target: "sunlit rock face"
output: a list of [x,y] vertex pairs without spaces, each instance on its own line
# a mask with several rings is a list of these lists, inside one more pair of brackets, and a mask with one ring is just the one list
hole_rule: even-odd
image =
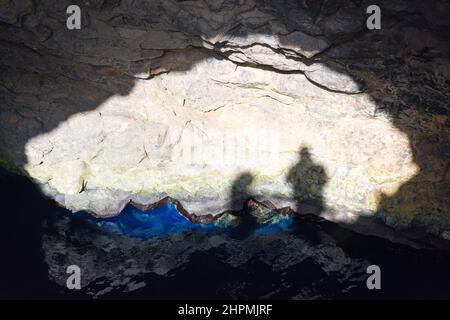
[[448,4],[440,0],[427,7],[419,1],[381,1],[382,30],[367,30],[366,23],[368,2],[284,1],[148,1],[92,1],[81,4],[82,30],[68,30],[66,25],[68,1],[51,1],[34,5],[28,1],[14,1],[0,8],[1,70],[0,149],[2,166],[27,173],[46,193],[71,211],[87,210],[101,217],[116,215],[131,201],[137,206],[148,207],[168,196],[179,201],[187,212],[198,215],[217,214],[231,209],[237,211],[248,197],[271,201],[277,207],[289,206],[301,212],[302,200],[314,199],[319,207],[335,209],[327,218],[353,223],[361,216],[379,216],[395,228],[418,225],[435,234],[450,238],[449,162],[450,136],[448,114],[450,63]]
[[[386,184],[394,182],[394,188],[415,174],[417,169],[412,159],[407,137],[390,124],[388,119],[372,119],[366,114],[373,114],[376,105],[365,95],[349,95],[327,92],[310,83],[303,75],[284,74],[236,65],[230,61],[189,52],[196,55],[199,62],[189,70],[161,75],[151,80],[137,80],[134,87],[127,96],[113,96],[94,110],[72,116],[50,132],[32,138],[26,145],[27,158],[35,160],[24,167],[30,175],[45,182],[58,193],[66,195],[62,203],[74,210],[84,209],[82,190],[114,189],[126,191],[131,194],[156,195],[165,193],[181,201],[189,212],[220,213],[231,199],[233,185],[242,173],[248,172],[253,177],[243,191],[256,196],[269,198],[292,199],[297,180],[307,179],[308,191],[314,196],[321,194],[328,205],[343,205],[356,210],[376,210],[376,198]],[[53,146],[53,150],[42,156],[35,151]],[[313,163],[324,168],[322,173],[308,167]],[[193,59],[183,54],[176,58],[182,61]],[[303,147],[309,154],[300,154]]]

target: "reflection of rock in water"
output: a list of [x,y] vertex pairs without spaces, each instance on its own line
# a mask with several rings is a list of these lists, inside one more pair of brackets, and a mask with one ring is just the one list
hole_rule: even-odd
[[[308,287],[312,294],[324,296],[324,292],[315,292],[314,287],[324,281],[333,273],[333,279],[341,283],[337,289],[349,289],[363,280],[354,275],[362,276],[365,270],[363,266],[367,265],[364,261],[350,258],[339,248],[334,247],[333,243],[327,244],[313,245],[298,237],[282,233],[254,234],[243,240],[234,239],[224,233],[213,233],[201,230],[146,240],[93,232],[89,225],[81,223],[78,227],[66,217],[53,223],[54,231],[44,236],[44,248],[50,276],[63,286],[67,278],[66,265],[77,264],[82,270],[82,284],[85,288],[86,293],[99,296],[114,290],[131,291],[146,286],[152,287],[151,281],[146,281],[146,274],[165,277],[177,277],[179,273],[188,275],[188,270],[194,267],[193,274],[211,273],[205,277],[216,278],[219,292],[217,294],[235,298],[252,296],[252,292],[258,292],[258,297],[277,295],[277,290],[285,290],[296,283],[282,278],[289,275],[289,270],[303,266],[311,270],[316,269],[313,274],[302,271],[300,267],[297,275],[300,281]],[[267,271],[281,276],[272,283],[252,283],[252,276],[245,273],[250,272],[263,273]],[[231,278],[229,283],[218,284],[234,273],[247,274],[243,277]],[[302,296],[302,287],[292,289]],[[211,269],[210,264],[219,266],[219,270]],[[329,297],[333,296],[335,292],[330,292]],[[194,289],[201,291],[201,286]]]
[[[257,228],[244,238],[235,237],[229,229],[213,228],[198,228],[146,239],[129,237],[124,235],[107,233],[87,221],[63,216],[47,223],[43,244],[45,259],[49,267],[49,277],[64,287],[67,278],[66,267],[72,264],[80,266],[82,273],[82,293],[89,296],[109,298],[119,297],[150,298],[289,298],[299,299],[369,297],[379,293],[369,292],[365,286],[367,265],[379,264],[384,272],[383,277],[384,297],[391,295],[405,297],[413,293],[397,288],[402,280],[412,276],[416,279],[420,278],[420,270],[415,274],[400,274],[408,264],[417,264],[424,257],[432,264],[428,251],[413,249],[373,237],[359,235],[313,216],[303,216],[287,230],[272,230],[265,232],[264,228]],[[433,286],[433,290],[438,296],[443,290]],[[448,269],[449,264],[448,256],[444,261]],[[431,266],[435,272],[439,275],[439,269]]]

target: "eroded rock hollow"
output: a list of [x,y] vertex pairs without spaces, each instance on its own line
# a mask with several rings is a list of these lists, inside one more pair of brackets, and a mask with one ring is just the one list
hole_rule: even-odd
[[[1,1],[0,12],[0,158],[2,167],[28,175],[49,196],[71,211],[87,210],[99,216],[117,215],[129,201],[140,207],[149,207],[167,197],[175,199],[191,214],[204,215],[239,209],[248,198],[270,201],[277,208],[289,206],[299,212],[311,210],[333,220],[353,223],[362,218],[378,217],[396,228],[417,227],[450,240],[449,154],[450,5],[445,1],[377,1],[382,13],[381,30],[369,30],[366,25],[368,1],[227,1],[163,1],[155,0],[41,1]],[[81,8],[81,30],[68,30],[66,7],[75,3]]]

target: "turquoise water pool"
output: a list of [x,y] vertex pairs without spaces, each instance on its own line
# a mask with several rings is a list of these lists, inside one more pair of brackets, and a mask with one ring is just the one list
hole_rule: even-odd
[[174,205],[170,203],[147,211],[142,211],[130,205],[125,208],[120,215],[109,218],[96,218],[86,212],[75,213],[75,216],[88,221],[104,231],[121,235],[140,238],[147,238],[173,234],[197,230],[202,230],[214,232],[245,233],[257,233],[261,234],[266,233],[288,231],[292,227],[293,221],[293,217],[279,215],[263,223],[251,222],[232,227],[213,222],[205,224],[192,223],[186,217],[179,213]]

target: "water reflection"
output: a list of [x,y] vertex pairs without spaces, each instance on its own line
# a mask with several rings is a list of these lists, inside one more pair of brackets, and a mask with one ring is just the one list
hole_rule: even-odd
[[[226,227],[212,223],[204,225],[193,224],[178,213],[171,204],[145,213],[129,206],[121,216],[104,220],[99,220],[83,214],[72,215],[62,212],[47,221],[43,239],[43,248],[50,279],[63,287],[67,278],[66,267],[72,264],[78,264],[82,271],[82,290],[77,295],[100,298],[115,298],[194,299],[198,298],[265,299],[309,299],[419,297],[427,296],[448,297],[449,280],[446,273],[450,264],[450,258],[428,250],[418,250],[374,237],[360,235],[312,215],[296,216],[294,225],[292,216],[271,216],[269,220],[258,224],[251,233],[247,233],[242,237],[236,237],[237,226]],[[375,292],[367,289],[365,285],[367,265],[379,264],[383,273],[383,290]],[[406,289],[402,286],[413,278],[418,280]],[[62,295],[69,297],[76,293],[62,290]]]

